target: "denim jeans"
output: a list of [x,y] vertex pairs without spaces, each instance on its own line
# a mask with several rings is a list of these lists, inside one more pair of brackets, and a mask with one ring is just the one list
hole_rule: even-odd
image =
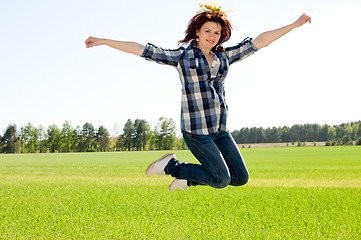
[[167,169],[169,174],[176,178],[188,180],[188,185],[208,185],[215,188],[223,188],[229,185],[236,186],[240,186],[246,184],[249,178],[249,174],[241,154],[234,140],[229,132],[221,131],[217,133],[209,135],[197,135],[182,131],[185,142],[189,149],[201,164],[181,163],[177,161],[172,161],[168,164]]

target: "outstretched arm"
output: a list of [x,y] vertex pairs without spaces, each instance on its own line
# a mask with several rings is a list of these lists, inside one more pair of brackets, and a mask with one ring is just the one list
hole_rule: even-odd
[[144,51],[145,47],[142,45],[138,43],[134,42],[122,41],[100,38],[92,37],[91,35],[85,42],[87,48],[90,48],[95,46],[104,45],[117,49],[121,51],[137,55],[137,56],[141,56]]
[[311,23],[311,17],[310,17],[306,14],[302,14],[295,22],[289,25],[273,30],[265,32],[256,37],[252,42],[255,46],[259,49],[266,47],[273,42],[286,34],[295,28],[299,27],[308,22]]

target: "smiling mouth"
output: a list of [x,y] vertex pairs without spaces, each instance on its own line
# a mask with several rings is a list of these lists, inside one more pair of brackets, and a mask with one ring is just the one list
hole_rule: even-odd
[[206,40],[207,42],[208,43],[213,45],[214,43],[214,41]]

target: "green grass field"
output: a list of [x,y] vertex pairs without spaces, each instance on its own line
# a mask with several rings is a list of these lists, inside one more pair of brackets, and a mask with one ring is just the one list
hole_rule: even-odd
[[[167,187],[173,178],[167,177],[147,177],[144,172],[148,164],[166,152],[79,153],[63,154],[42,154],[0,155],[0,239],[361,239],[361,147],[298,147],[241,149],[251,176],[249,183],[242,187],[228,187],[224,189],[214,189],[203,186],[169,192]],[[195,160],[189,151],[175,151],[177,156],[181,161],[194,162]]]

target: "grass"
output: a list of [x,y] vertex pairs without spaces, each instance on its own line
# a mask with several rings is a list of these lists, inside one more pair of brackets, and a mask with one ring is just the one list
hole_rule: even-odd
[[[185,191],[180,190],[170,193],[167,188],[172,178],[146,177],[144,171],[148,164],[166,152],[77,153],[63,154],[42,154],[0,155],[0,239],[361,239],[361,147],[348,147],[253,148],[241,150],[248,166],[251,178],[247,186],[216,189],[208,187],[194,187]],[[176,151],[179,160],[190,162],[196,161],[189,151]]]

